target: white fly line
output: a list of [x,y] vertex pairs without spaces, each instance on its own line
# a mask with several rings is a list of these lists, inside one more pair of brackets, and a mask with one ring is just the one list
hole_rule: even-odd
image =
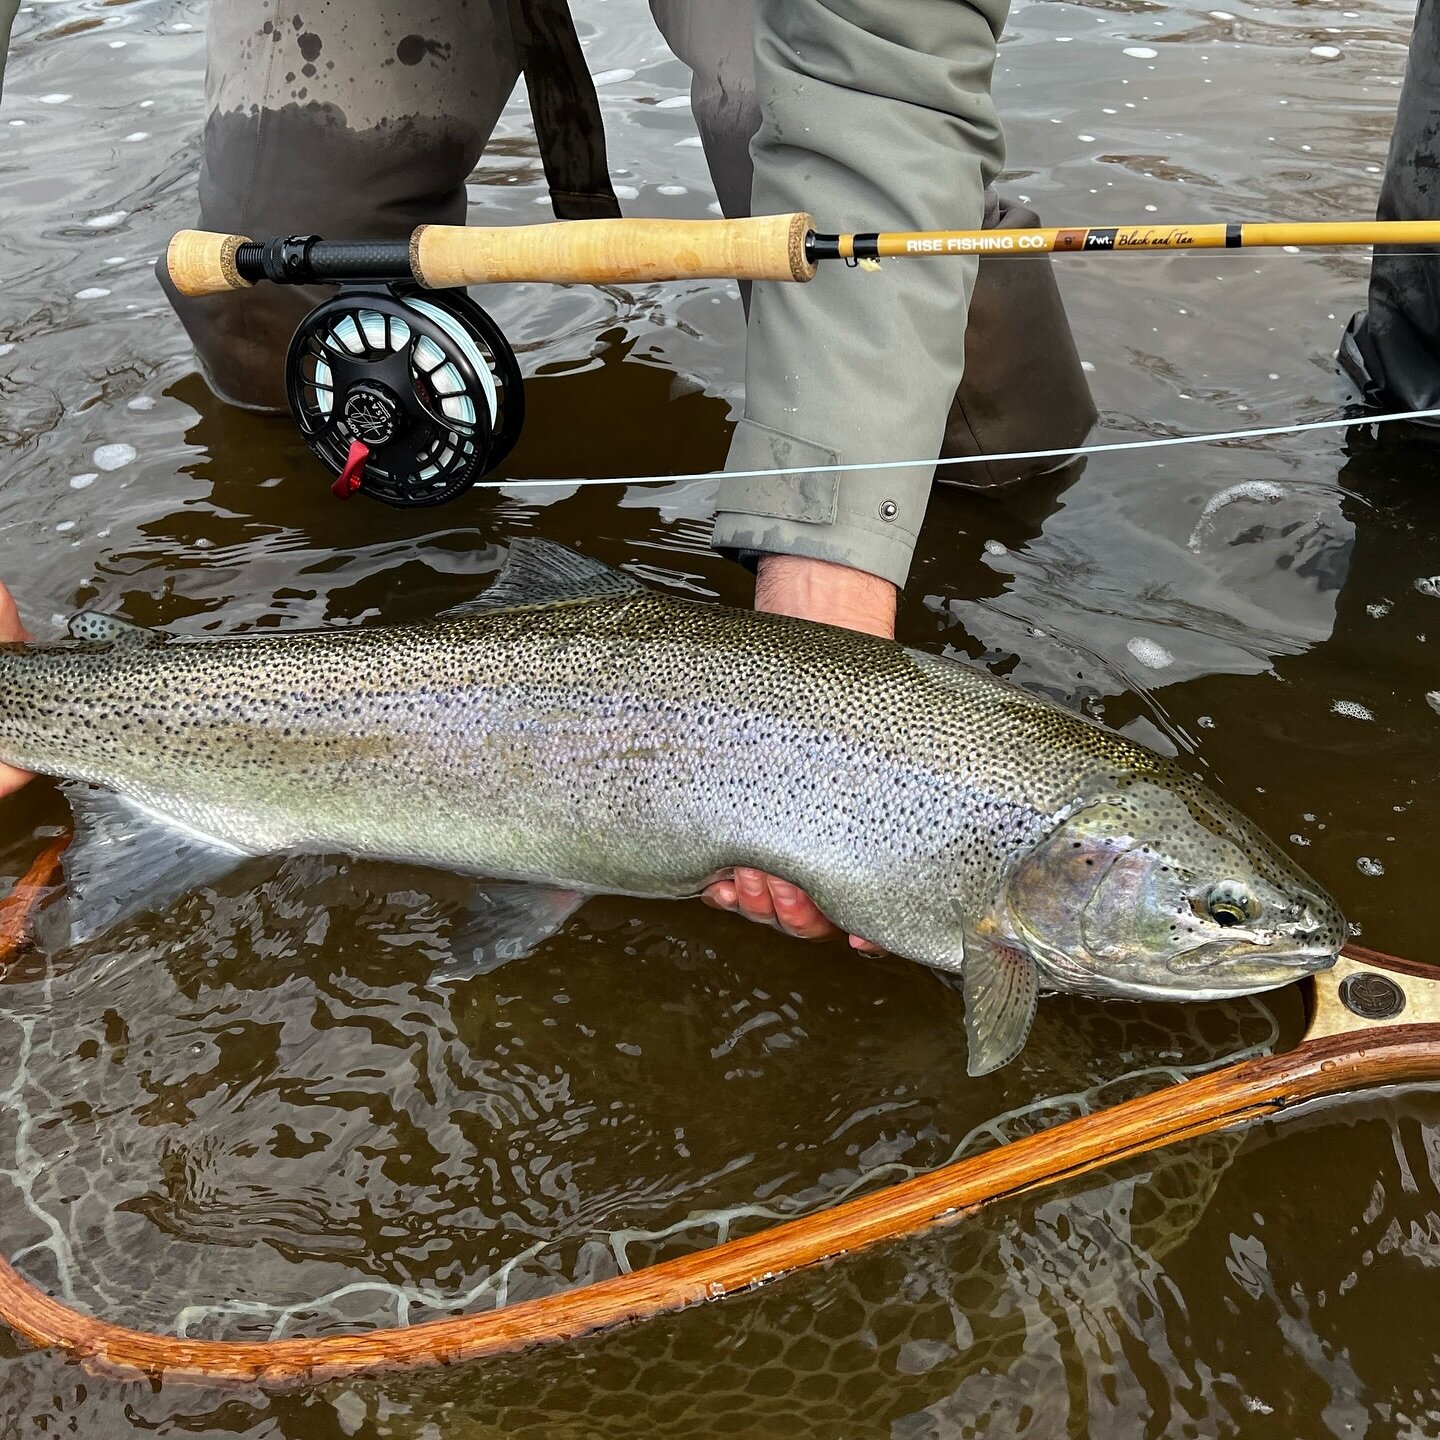
[[996,461],[1076,458],[1083,456],[1287,436],[1324,430],[1360,428],[1388,423],[1440,419],[1440,408],[1338,418],[1282,425],[1056,448],[954,457],[814,465],[744,470],[715,470],[615,477],[537,478],[489,478],[475,482],[476,488],[588,487],[686,483],[725,479],[774,478],[796,475],[861,473],[929,467],[939,468]]

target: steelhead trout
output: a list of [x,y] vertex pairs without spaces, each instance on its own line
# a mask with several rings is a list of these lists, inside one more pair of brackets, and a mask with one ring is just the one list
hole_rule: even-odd
[[663,596],[622,573],[545,541],[517,541],[498,580],[473,604],[430,623],[193,641],[170,638],[97,614],[77,616],[66,643],[0,646],[0,760],[67,779],[77,824],[67,875],[80,936],[133,910],[159,907],[255,854],[333,852],[392,859],[577,892],[685,898],[736,865],[755,866],[804,888],[835,923],[902,956],[961,976],[971,1074],[998,1069],[1022,1048],[1042,988],[1128,998],[1209,999],[1270,989],[1332,964],[1347,932],[1334,902],[1246,820],[1176,764],[1086,719],[963,664],[841,629]]

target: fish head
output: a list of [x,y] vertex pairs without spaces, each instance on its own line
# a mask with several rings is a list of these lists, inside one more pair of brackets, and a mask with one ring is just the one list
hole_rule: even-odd
[[1112,781],[1098,797],[1082,800],[1011,870],[1004,897],[1011,926],[1050,984],[1060,990],[1113,997],[1208,1000],[1272,989],[1333,965],[1347,932],[1336,903],[1242,815],[1177,770],[1175,776]]

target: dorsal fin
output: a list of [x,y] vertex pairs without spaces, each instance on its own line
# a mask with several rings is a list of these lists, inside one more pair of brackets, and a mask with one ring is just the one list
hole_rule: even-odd
[[534,538],[513,541],[501,572],[484,593],[475,599],[446,612],[449,617],[496,609],[536,606],[560,602],[623,596],[643,591],[645,587],[629,575],[551,541]]
[[122,619],[92,611],[82,611],[71,617],[68,623],[68,631],[72,638],[83,643],[122,646],[148,646],[164,644],[164,637],[161,633]]

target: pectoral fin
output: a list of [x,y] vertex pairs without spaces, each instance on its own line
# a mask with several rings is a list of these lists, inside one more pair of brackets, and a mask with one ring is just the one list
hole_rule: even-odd
[[458,922],[452,938],[452,959],[437,971],[433,978],[442,984],[489,973],[511,960],[525,957],[561,928],[566,920],[588,897],[580,892],[553,887],[516,883],[489,883],[476,892],[464,917]]
[[962,975],[967,1043],[967,1073],[972,1077],[987,1074],[1009,1063],[1023,1048],[1033,1021],[1039,989],[1039,973],[1034,961],[1017,949],[972,933],[966,936]]
[[249,858],[246,853],[172,826],[110,792],[72,782],[63,787],[75,818],[75,835],[62,860],[67,893],[68,943],[82,944],[118,922],[142,911],[163,909],[181,895],[218,878]]

